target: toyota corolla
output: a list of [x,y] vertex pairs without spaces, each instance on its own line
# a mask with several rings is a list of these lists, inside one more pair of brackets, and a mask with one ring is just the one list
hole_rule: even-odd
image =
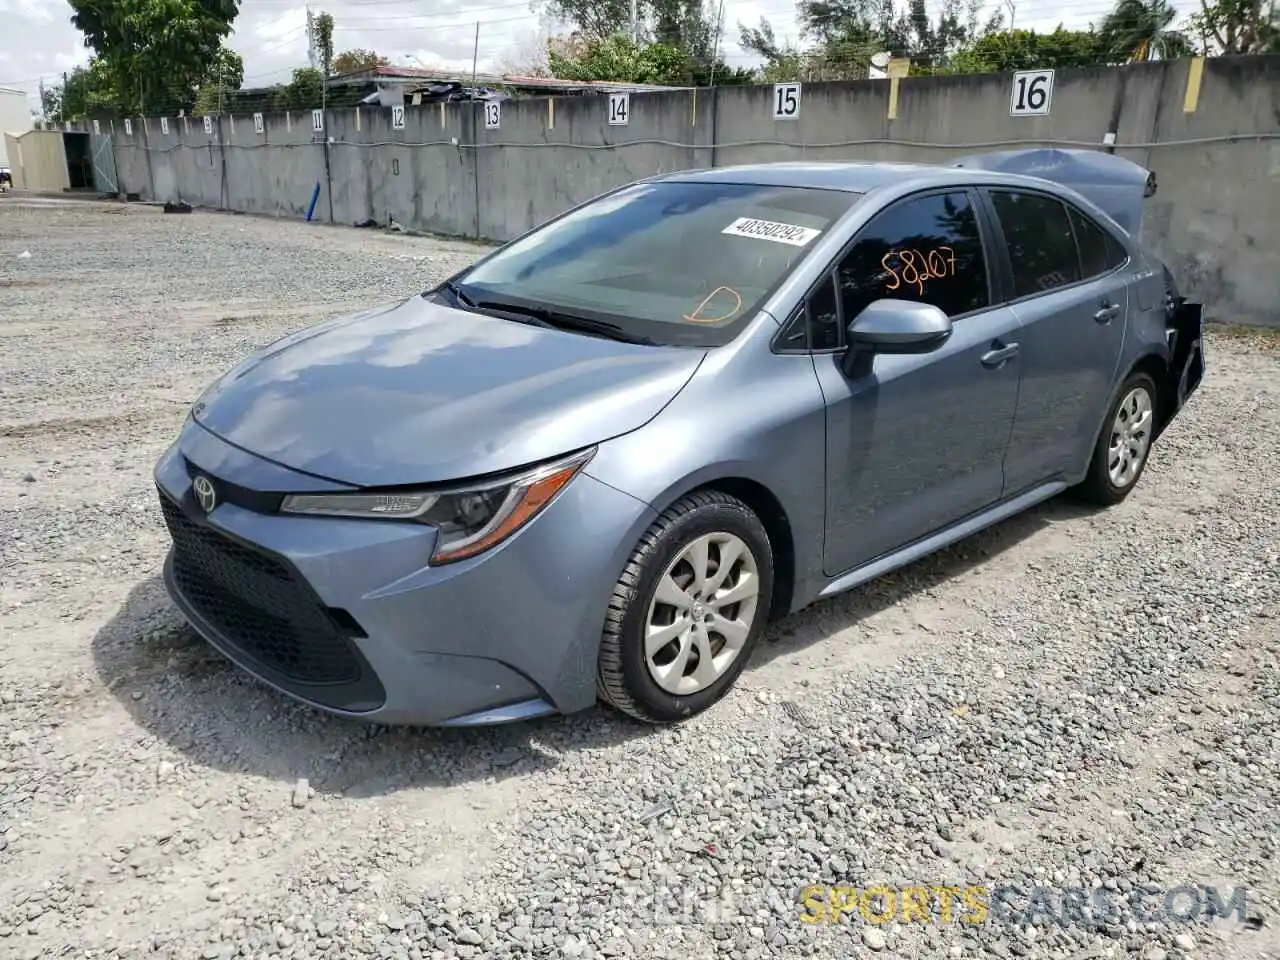
[[1154,443],[1202,378],[1201,313],[1124,219],[1142,201],[1143,182],[1114,177],[1111,192],[1071,187],[1071,169],[1092,169],[1086,157],[1055,179],[966,165],[772,164],[680,172],[626,185],[548,222],[417,296],[295,333],[249,357],[206,390],[154,472],[172,544],[164,574],[172,598],[201,635],[239,666],[282,692],[335,714],[386,723],[461,725],[495,723],[606,704],[646,722],[674,722],[707,708],[730,690],[769,621],[856,586],[1068,489],[1104,506],[1126,498],[1140,479]]

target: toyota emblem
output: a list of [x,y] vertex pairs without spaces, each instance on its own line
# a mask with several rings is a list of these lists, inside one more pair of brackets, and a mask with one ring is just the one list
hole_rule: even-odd
[[201,475],[196,477],[193,482],[193,491],[202,510],[207,514],[213,510],[217,502],[217,494],[212,482],[206,477]]

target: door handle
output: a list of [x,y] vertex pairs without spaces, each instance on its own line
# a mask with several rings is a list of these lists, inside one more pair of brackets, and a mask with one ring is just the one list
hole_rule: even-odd
[[1119,305],[1104,301],[1100,308],[1094,315],[1094,320],[1102,324],[1108,324],[1119,315],[1121,309]]
[[986,368],[999,368],[1019,352],[1019,344],[1015,342],[993,349],[982,355],[981,362]]

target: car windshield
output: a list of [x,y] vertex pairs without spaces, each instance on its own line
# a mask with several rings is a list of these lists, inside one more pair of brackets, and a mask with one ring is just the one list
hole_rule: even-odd
[[626,336],[664,344],[715,346],[727,343],[754,316],[759,305],[797,265],[823,231],[858,201],[860,194],[825,189],[738,183],[663,181],[633,185],[587,205],[517,240],[455,279],[456,289],[479,307],[505,305],[541,310],[543,318],[555,322],[557,312],[608,323]]

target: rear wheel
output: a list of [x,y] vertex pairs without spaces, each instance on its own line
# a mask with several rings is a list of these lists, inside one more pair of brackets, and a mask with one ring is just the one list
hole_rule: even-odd
[[1106,506],[1116,504],[1127,497],[1144,471],[1153,441],[1157,410],[1157,390],[1153,379],[1146,373],[1138,372],[1130,375],[1122,385],[1107,417],[1106,424],[1097,441],[1086,478],[1076,490],[1083,499]]
[[715,490],[688,495],[663,512],[640,540],[611,597],[602,638],[598,671],[598,689],[603,699],[622,712],[646,722],[669,723],[700,713],[725,695],[744,668],[768,618],[773,585],[773,562],[768,536],[758,517],[741,501]]

